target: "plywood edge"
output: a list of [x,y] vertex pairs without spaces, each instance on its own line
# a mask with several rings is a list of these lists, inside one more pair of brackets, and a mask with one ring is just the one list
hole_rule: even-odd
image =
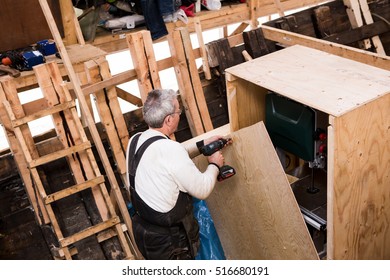
[[333,210],[334,188],[334,184],[333,180],[334,176],[334,156],[335,158],[334,151],[335,147],[334,130],[334,117],[329,115],[329,124],[327,132],[328,138],[327,142],[328,146],[327,161],[327,260],[334,260],[334,249],[333,245],[334,241],[333,222]]

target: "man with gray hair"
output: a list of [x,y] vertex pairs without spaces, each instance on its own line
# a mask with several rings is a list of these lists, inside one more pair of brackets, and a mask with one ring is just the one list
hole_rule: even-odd
[[142,109],[144,118],[150,129],[135,135],[130,139],[127,151],[127,165],[130,195],[135,212],[132,218],[134,236],[138,247],[145,259],[194,259],[199,247],[199,226],[193,214],[192,198],[205,199],[210,195],[216,183],[219,169],[224,163],[224,157],[219,150],[207,158],[209,163],[207,169],[202,173],[193,162],[189,155],[199,155],[199,147],[222,138],[221,136],[214,136],[202,141],[198,142],[191,147],[185,147],[181,144],[168,138],[177,130],[181,112],[176,91],[166,89],[150,91]]

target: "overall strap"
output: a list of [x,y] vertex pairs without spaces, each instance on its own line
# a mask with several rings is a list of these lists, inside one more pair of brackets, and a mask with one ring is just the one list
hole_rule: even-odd
[[148,139],[143,143],[137,151],[136,152],[136,148],[140,135],[141,134],[137,134],[133,139],[130,145],[128,159],[129,177],[130,189],[135,189],[135,173],[143,154],[148,147],[154,142],[161,139],[166,139],[165,137],[161,136],[155,136]]

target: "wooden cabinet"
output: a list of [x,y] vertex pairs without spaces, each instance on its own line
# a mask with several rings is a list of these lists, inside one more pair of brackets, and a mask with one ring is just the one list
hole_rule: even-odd
[[230,124],[230,129],[233,134],[243,128],[251,126],[265,119],[265,97],[269,90],[328,115],[327,164],[327,259],[390,259],[390,71],[377,68],[320,51],[296,45],[230,68],[226,70],[226,77]]

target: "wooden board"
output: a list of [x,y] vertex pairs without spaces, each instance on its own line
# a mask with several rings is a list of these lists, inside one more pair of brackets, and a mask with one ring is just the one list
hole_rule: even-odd
[[331,144],[336,152],[329,163],[334,165],[334,179],[329,183],[328,196],[333,198],[333,204],[328,206],[328,244],[334,245],[328,249],[328,258],[337,259],[390,259],[390,231],[389,227],[390,213],[390,135],[389,131],[390,125],[390,94],[386,95],[339,118],[335,118],[331,123],[335,137]]
[[[213,219],[227,259],[318,259],[317,254],[292,191],[265,128],[264,124],[261,122],[254,125],[232,133],[233,144],[224,149],[225,162],[235,168],[237,173],[234,177],[217,184],[211,195],[206,201]],[[204,156],[199,156],[193,160],[204,169],[208,162]]]
[[295,45],[279,51],[272,53],[227,69],[226,72],[257,85],[275,92],[333,116],[339,116],[388,93],[390,88],[390,72],[358,62],[299,45]]
[[[1,0],[0,17],[0,39],[0,52],[20,48],[24,48],[41,40],[46,39],[51,39],[52,37],[40,6],[38,0],[26,0],[22,1],[6,0]],[[50,7],[53,7],[53,12],[55,15],[56,21],[61,33],[63,32],[61,18],[60,9],[58,1],[49,0]]]
[[286,31],[264,25],[260,28],[263,30],[264,36],[267,39],[278,42],[286,46],[296,45],[297,44],[305,46],[323,51],[349,59],[360,62],[380,68],[387,70],[390,70],[390,61],[389,57],[370,52],[363,50],[357,49],[352,47],[315,38],[291,32]]

